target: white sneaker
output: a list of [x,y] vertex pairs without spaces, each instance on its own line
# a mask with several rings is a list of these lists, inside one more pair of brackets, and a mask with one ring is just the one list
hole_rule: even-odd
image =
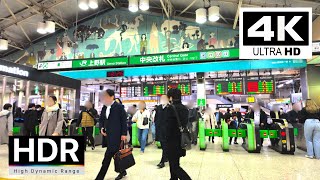
[[315,157],[311,156],[305,155],[306,158],[313,159]]

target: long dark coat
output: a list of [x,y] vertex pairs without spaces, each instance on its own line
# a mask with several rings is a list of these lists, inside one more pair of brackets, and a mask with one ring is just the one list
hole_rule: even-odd
[[127,115],[122,105],[115,102],[114,102],[112,106],[111,105],[110,113],[108,119],[106,117],[106,111],[107,107],[105,105],[102,109],[101,114],[99,120],[100,129],[105,128],[107,136],[103,136],[102,148],[103,147],[107,147],[107,151],[112,152],[117,152],[119,149],[121,140],[121,136],[127,136]]
[[[186,154],[186,150],[182,149],[181,146],[181,134],[179,129],[176,115],[172,106],[169,106],[167,112],[167,136],[166,136],[168,144],[168,153],[169,159],[185,156]],[[174,102],[173,106],[174,105],[178,113],[181,123],[183,127],[186,127],[188,122],[188,109],[180,102]]]
[[[263,110],[260,110],[260,128],[263,129],[268,128],[267,121],[268,116],[267,115]],[[248,116],[250,119],[254,119],[254,111],[251,111]],[[263,122],[263,126],[262,124]]]
[[154,119],[156,130],[156,141],[166,141],[167,129],[167,111],[168,107],[167,105],[164,109],[162,105],[158,105],[156,109],[155,120]]

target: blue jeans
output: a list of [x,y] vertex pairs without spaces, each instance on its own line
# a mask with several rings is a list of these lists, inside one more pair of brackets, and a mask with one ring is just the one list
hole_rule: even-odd
[[318,119],[308,119],[305,121],[304,128],[304,133],[306,141],[307,151],[307,155],[312,157],[314,156],[318,159],[320,159],[320,123]]
[[156,132],[155,123],[153,122],[151,126],[152,136],[154,142],[156,137]]
[[147,141],[146,143],[147,139],[148,131],[150,129],[138,129],[138,139],[140,144],[141,150],[143,153],[145,149],[145,148]]

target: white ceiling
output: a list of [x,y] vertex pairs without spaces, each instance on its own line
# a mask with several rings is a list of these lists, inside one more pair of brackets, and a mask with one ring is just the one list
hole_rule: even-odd
[[[42,21],[43,19],[43,14],[45,14],[57,22],[57,29],[63,30],[72,27],[77,22],[94,16],[98,13],[102,13],[114,8],[127,8],[128,4],[128,0],[99,0],[99,8],[96,10],[81,11],[77,5],[77,0],[0,0],[0,31],[2,31],[3,36],[9,40],[10,46],[9,50],[0,52],[0,58],[18,50],[23,50],[32,44],[49,35],[41,35],[36,32],[37,22]],[[320,0],[211,0],[211,5],[220,5],[220,10],[221,18],[219,22],[231,27],[233,27],[235,16],[237,12],[239,2],[242,1],[242,7],[249,7],[253,6],[260,7],[262,6],[267,7],[313,7],[314,19],[320,14]],[[206,2],[206,6],[209,6],[209,0],[150,0],[150,12],[160,13],[166,18],[166,10],[171,8],[171,16],[175,17],[178,16],[193,19],[195,18],[195,10],[200,7],[204,7],[204,1]]]

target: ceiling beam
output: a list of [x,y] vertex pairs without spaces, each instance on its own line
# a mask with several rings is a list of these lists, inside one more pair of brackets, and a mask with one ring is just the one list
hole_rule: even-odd
[[238,5],[235,17],[233,25],[233,29],[235,29],[237,25],[239,17],[239,12],[242,5],[243,0],[239,0],[238,3]]
[[[6,1],[7,0],[3,0],[3,2],[6,7],[6,8],[12,16],[16,22],[17,19],[15,15],[11,9],[8,5]],[[20,24],[17,24],[17,25],[21,30],[25,36],[28,40],[30,43],[31,41],[31,39],[30,38],[24,29]]]
[[[35,15],[39,15],[38,14],[33,12],[34,13],[30,12],[31,13],[27,16],[21,16],[23,17],[15,22],[13,22],[2,27],[1,28],[1,29],[5,29],[9,27],[24,21],[35,16]],[[59,5],[60,5],[60,4],[65,2],[65,0],[56,0],[55,3],[48,7],[43,10],[45,10],[50,9]],[[26,11],[21,11],[24,12]]]
[[182,10],[178,16],[180,16],[188,10],[190,9],[188,8],[190,8],[195,4],[193,3],[197,2],[197,0],[193,0],[184,10]]
[[167,17],[168,18],[170,18],[169,12],[168,12],[167,8],[164,3],[163,0],[160,0],[161,5],[163,9],[164,10]]
[[109,0],[103,0],[106,4],[111,5],[115,10],[116,6]]
[[[65,27],[65,25],[69,26],[72,25],[68,22],[67,22],[62,18],[54,12],[53,11],[51,8],[46,8],[46,10],[42,11],[45,13],[46,12],[53,17],[54,17],[62,23],[56,22],[57,25],[66,30],[69,28]],[[43,9],[42,5],[37,2],[34,0],[29,0],[30,2],[36,6],[41,9]],[[61,1],[64,2],[66,1]]]

